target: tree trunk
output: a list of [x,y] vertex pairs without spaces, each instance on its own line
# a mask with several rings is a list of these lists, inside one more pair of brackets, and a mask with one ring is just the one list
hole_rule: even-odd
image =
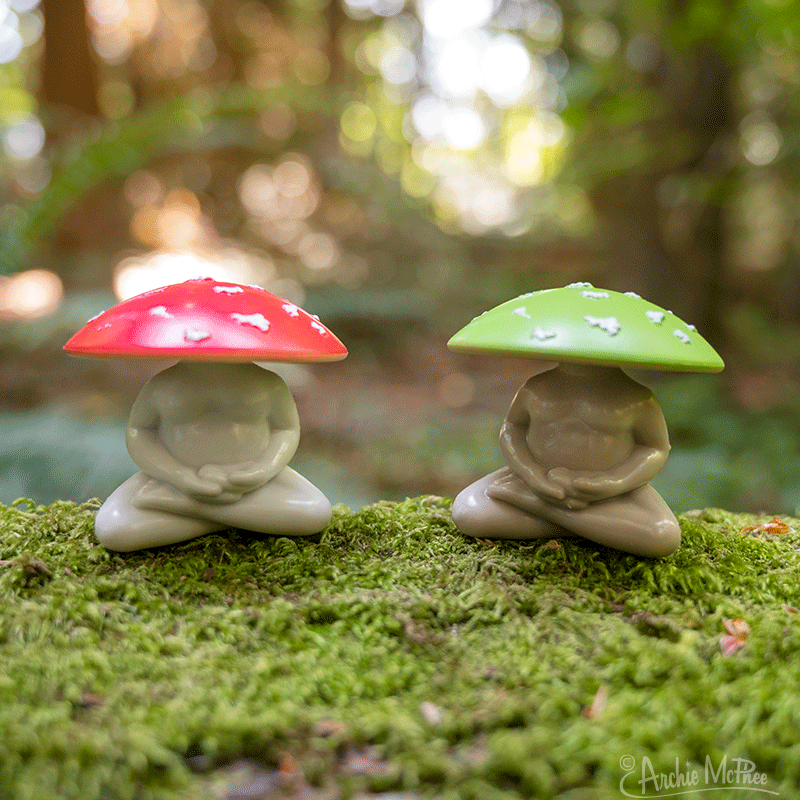
[[91,45],[84,0],[43,0],[42,5],[45,23],[44,33],[45,49],[40,95],[43,102],[72,109],[86,115],[97,116],[99,112],[97,70]]

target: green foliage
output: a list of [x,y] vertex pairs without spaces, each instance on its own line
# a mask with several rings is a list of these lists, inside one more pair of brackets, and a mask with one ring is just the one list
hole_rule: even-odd
[[[800,688],[800,628],[795,607],[800,605],[800,534],[739,533],[753,518],[713,510],[681,519],[685,542],[668,560],[647,561],[577,541],[487,545],[460,537],[450,521],[448,500],[426,496],[401,503],[379,503],[356,513],[337,507],[332,525],[317,539],[251,538],[237,532],[208,536],[183,545],[120,556],[93,543],[93,505],[16,503],[0,509],[0,646],[4,667],[0,682],[0,785],[6,798],[220,798],[232,796],[226,764],[244,759],[271,771],[290,756],[310,783],[308,798],[353,797],[357,792],[403,791],[419,796],[508,800],[618,796],[622,756],[649,757],[657,773],[673,770],[676,758],[702,769],[706,758],[750,758],[783,798],[799,798],[795,695]],[[726,656],[719,649],[723,618],[744,617],[752,629],[740,652]]]
[[800,394],[795,387],[788,387],[782,398],[765,413],[762,408],[747,408],[724,398],[720,381],[702,376],[684,376],[653,387],[666,418],[673,448],[665,468],[653,482],[675,508],[683,510],[709,505],[756,511],[766,509],[794,514],[800,508],[800,434]]
[[231,86],[221,90],[196,90],[187,96],[175,97],[153,104],[120,123],[107,123],[89,135],[71,142],[67,148],[53,159],[53,176],[45,190],[34,200],[22,206],[10,205],[3,207],[0,229],[0,274],[13,272],[21,267],[33,246],[47,237],[64,214],[88,191],[106,182],[127,176],[157,156],[196,149],[206,150],[232,144],[256,144],[256,133],[252,122],[258,113],[280,104],[288,104],[296,113],[318,115],[322,118],[335,113],[336,101],[329,93],[307,87],[285,86],[269,90],[240,86]]

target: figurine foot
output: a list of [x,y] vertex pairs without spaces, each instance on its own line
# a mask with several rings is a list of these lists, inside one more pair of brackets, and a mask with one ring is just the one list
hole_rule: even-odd
[[509,503],[487,496],[487,490],[501,474],[508,472],[507,469],[497,471],[475,482],[460,492],[455,499],[452,510],[453,520],[460,531],[466,535],[481,538],[521,539],[558,538],[575,535],[572,532],[558,525],[537,517]]

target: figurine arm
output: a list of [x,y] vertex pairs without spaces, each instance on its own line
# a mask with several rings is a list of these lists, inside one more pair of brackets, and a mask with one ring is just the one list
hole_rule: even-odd
[[532,393],[526,384],[517,392],[501,429],[500,438],[500,449],[509,468],[535,493],[551,499],[560,500],[565,499],[565,489],[547,478],[547,470],[534,459],[527,441],[527,433],[532,420],[528,404],[533,401]]
[[666,423],[656,400],[652,396],[643,403],[632,430],[635,445],[630,455],[615,467],[601,474],[576,477],[573,482],[574,489],[594,500],[610,498],[636,489],[652,480],[665,464],[670,448]]
[[158,435],[160,417],[154,400],[152,387],[147,383],[133,404],[126,431],[126,444],[130,456],[146,475],[171,485],[189,494],[204,496],[216,496],[222,492],[221,483],[212,478],[199,476],[194,470],[177,460],[164,445]]
[[300,429],[298,412],[290,391],[282,379],[273,373],[264,371],[264,376],[270,381],[269,414],[270,437],[268,445],[259,458],[235,466],[228,474],[227,479],[231,487],[245,491],[260,487],[276,476],[289,462],[295,453],[299,443]]

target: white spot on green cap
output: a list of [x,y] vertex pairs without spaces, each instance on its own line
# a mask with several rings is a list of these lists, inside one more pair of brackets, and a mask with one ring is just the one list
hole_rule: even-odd
[[610,317],[602,318],[588,315],[583,318],[591,327],[596,327],[606,332],[608,335],[613,336],[617,334],[621,327],[619,322],[616,317]]
[[644,313],[652,323],[660,325],[663,321],[665,316],[664,312],[653,310],[649,310]]
[[539,326],[536,326],[531,334],[533,338],[539,341],[544,341],[555,338],[557,336],[557,332],[552,330],[545,329]]
[[673,335],[684,343],[688,344],[692,341],[688,334],[678,329],[673,330]]

